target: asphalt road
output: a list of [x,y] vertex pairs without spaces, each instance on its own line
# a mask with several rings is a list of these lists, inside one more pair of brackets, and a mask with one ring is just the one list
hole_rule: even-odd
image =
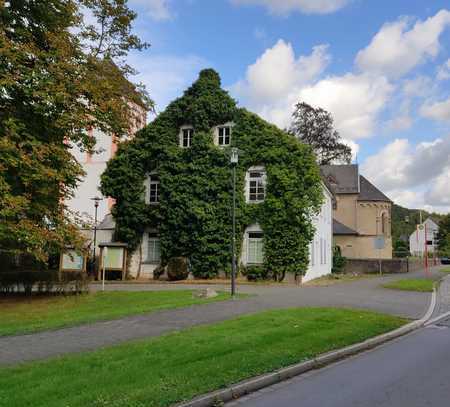
[[381,347],[330,366],[265,389],[234,402],[228,403],[227,407],[237,406],[254,407],[418,407],[450,407],[450,319],[437,325],[424,328]]

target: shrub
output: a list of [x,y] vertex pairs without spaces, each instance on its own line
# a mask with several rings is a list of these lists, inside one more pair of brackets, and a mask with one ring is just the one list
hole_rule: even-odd
[[333,260],[332,273],[339,273],[343,272],[346,262],[346,258],[341,254],[341,250],[339,246],[335,246],[333,252]]
[[246,276],[247,280],[250,281],[262,281],[272,279],[268,270],[262,266],[258,266],[254,265],[252,266],[241,266],[241,273]]
[[78,294],[88,291],[89,280],[86,273],[78,272],[64,272],[60,275],[55,271],[10,271],[6,272],[0,272],[0,292],[5,294],[16,293],[23,293],[27,295],[31,295],[34,289],[38,293],[43,294],[57,293],[61,294],[72,293]]
[[167,273],[169,281],[176,281],[183,280],[187,279],[189,272],[188,262],[187,258],[183,257],[174,257],[169,260],[167,267]]

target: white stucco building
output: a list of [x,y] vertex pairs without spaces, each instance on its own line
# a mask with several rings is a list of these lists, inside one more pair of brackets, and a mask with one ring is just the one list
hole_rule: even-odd
[[409,243],[410,241],[410,251],[413,256],[423,257],[426,249],[428,253],[434,253],[437,249],[437,235],[439,230],[439,226],[431,218],[427,218],[423,223],[416,225],[416,229],[410,236]]
[[[97,197],[101,197],[100,186],[100,177],[106,168],[107,163],[115,154],[118,144],[117,137],[106,134],[98,129],[88,129],[89,136],[96,139],[95,153],[91,154],[76,147],[72,148],[72,153],[81,165],[86,174],[78,186],[73,197],[66,202],[68,208],[72,211],[76,212],[85,219],[94,219],[94,203],[91,198]],[[128,136],[132,137],[134,133],[145,126],[147,114],[145,108],[135,104],[132,105],[134,121]],[[99,202],[98,212],[97,216],[100,223],[109,212],[114,202],[113,199],[106,197]]]
[[331,273],[333,258],[333,196],[329,189],[323,184],[323,191],[325,199],[320,212],[318,216],[313,219],[313,224],[316,231],[313,240],[310,245],[310,263],[306,273],[301,280],[305,282]]

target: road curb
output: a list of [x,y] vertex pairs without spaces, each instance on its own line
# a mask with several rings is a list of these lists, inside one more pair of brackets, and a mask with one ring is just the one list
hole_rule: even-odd
[[[363,351],[369,350],[386,342],[407,334],[427,324],[432,315],[436,306],[437,296],[436,287],[434,287],[429,307],[424,316],[420,319],[405,325],[397,329],[350,346],[323,354],[313,359],[283,368],[273,372],[249,379],[220,390],[200,396],[190,401],[177,404],[176,407],[213,407],[239,398],[248,394],[278,383],[309,371],[320,368]],[[429,322],[443,318],[443,315]]]

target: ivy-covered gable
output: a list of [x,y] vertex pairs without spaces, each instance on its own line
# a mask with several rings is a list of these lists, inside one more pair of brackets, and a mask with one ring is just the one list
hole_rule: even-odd
[[[102,179],[102,193],[117,200],[113,208],[117,238],[125,241],[135,248],[139,245],[143,232],[150,228],[158,229],[160,238],[162,262],[166,263],[172,256],[188,256],[195,276],[212,277],[223,270],[228,270],[231,260],[231,221],[232,191],[230,157],[230,147],[237,147],[240,151],[237,169],[237,242],[248,225],[258,223],[264,231],[265,266],[276,277],[284,276],[285,272],[305,273],[308,263],[308,246],[313,236],[311,217],[318,212],[322,201],[322,192],[319,172],[312,150],[291,136],[244,109],[236,107],[236,103],[220,85],[220,76],[210,68],[201,72],[197,81],[179,98],[174,101],[150,124],[138,133],[133,140],[121,143],[115,158],[110,161]],[[256,204],[246,203],[244,192],[247,169],[253,166],[264,166],[267,176],[267,188],[264,201]],[[145,178],[152,172],[159,175],[159,205],[145,204]],[[233,122],[229,147],[220,147],[214,144],[214,127]],[[180,127],[187,125],[193,128],[192,145],[186,149],[179,146]]]

